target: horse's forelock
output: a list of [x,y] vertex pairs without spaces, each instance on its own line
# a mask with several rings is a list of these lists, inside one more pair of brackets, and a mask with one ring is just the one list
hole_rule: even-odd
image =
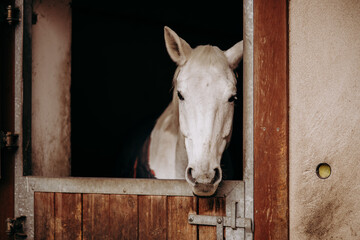
[[224,68],[228,67],[228,64],[227,59],[224,53],[218,47],[209,45],[205,45],[203,46],[199,46],[194,49],[188,61],[189,65],[190,66],[195,68],[214,67],[219,67]]

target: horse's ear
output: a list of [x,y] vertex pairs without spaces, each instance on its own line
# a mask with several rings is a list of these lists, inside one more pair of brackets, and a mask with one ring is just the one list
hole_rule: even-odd
[[174,31],[169,28],[169,27],[165,26],[164,28],[164,32],[165,42],[168,53],[173,61],[179,65],[183,65],[188,59],[191,53],[192,49],[188,43],[177,35]]
[[226,56],[230,67],[233,69],[237,68],[237,67],[241,60],[243,56],[243,41],[240,41],[232,47],[224,52]]

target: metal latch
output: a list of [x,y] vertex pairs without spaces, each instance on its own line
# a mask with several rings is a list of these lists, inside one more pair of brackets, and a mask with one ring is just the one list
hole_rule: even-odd
[[8,218],[6,220],[6,233],[8,236],[15,237],[13,238],[17,240],[26,239],[27,237],[27,236],[24,232],[24,226],[26,218],[26,216],[22,216],[14,219]]
[[1,6],[1,10],[2,14],[0,15],[2,15],[0,20],[3,21],[7,21],[9,25],[15,24],[19,22],[20,20],[20,14],[19,8],[16,8],[11,5],[7,5],[5,8],[5,6]]
[[231,215],[229,216],[213,216],[205,215],[189,214],[188,219],[188,223],[196,225],[201,225],[216,226],[216,230],[217,240],[223,240],[224,238],[224,227],[231,227],[232,229],[243,228],[244,228],[246,232],[252,232],[252,223],[251,219],[247,218],[236,217],[236,208],[237,202],[232,202],[231,205]]
[[0,131],[0,147],[2,148],[6,148],[8,150],[14,150],[18,148],[17,142],[18,136],[18,134],[15,134],[11,132],[7,132],[5,133],[2,131]]

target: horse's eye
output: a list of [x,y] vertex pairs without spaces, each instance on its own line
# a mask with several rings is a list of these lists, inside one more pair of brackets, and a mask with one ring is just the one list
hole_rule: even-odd
[[237,100],[237,95],[235,95],[231,96],[228,100],[228,102],[235,102],[233,101]]
[[179,100],[183,101],[184,99],[184,98],[178,90],[177,93]]

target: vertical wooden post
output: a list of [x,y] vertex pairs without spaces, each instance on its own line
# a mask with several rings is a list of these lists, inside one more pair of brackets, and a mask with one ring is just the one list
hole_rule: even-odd
[[[14,132],[14,104],[14,66],[15,62],[14,57],[14,31],[15,27],[10,25],[5,21],[0,23],[0,98],[0,130]],[[14,182],[15,176],[14,168],[15,164],[14,157],[14,152],[4,151],[0,151],[0,240],[7,240],[8,238],[3,227],[6,219],[14,217]],[[6,1],[2,1],[2,6],[6,6],[9,4],[14,4],[14,0],[8,0]]]
[[288,2],[285,0],[281,1],[271,0],[266,1],[254,0],[254,121],[254,209],[255,239],[289,239],[289,216],[288,166],[288,46]]

